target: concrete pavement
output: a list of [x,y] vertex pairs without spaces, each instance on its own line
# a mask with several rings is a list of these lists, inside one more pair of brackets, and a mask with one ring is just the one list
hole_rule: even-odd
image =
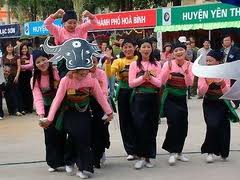
[[[167,129],[166,120],[163,119],[161,124],[159,126],[158,139],[158,154],[157,159],[153,162],[156,164],[155,168],[150,169],[134,170],[133,167],[134,162],[130,162],[126,161],[125,153],[123,147],[117,121],[111,123],[111,146],[107,153],[107,158],[106,165],[101,169],[96,171],[94,175],[94,179],[122,179],[139,179],[150,180],[154,179],[177,180],[198,180],[202,179],[213,180],[218,180],[227,179],[232,180],[239,179],[240,155],[240,124],[232,124],[232,130],[231,149],[230,156],[227,162],[222,162],[218,157],[215,163],[211,164],[205,164],[205,157],[199,153],[201,145],[204,139],[205,133],[205,125],[203,118],[201,104],[201,100],[195,99],[189,100],[189,130],[187,139],[185,144],[184,151],[190,159],[189,163],[177,162],[176,166],[169,166],[167,162],[168,158],[168,155],[161,147]],[[75,176],[67,176],[64,171],[60,172],[48,173],[47,170],[48,167],[44,161],[44,143],[42,130],[38,125],[38,118],[33,114],[20,117],[11,117],[7,116],[2,120],[0,122],[0,180],[41,180],[39,179],[49,180],[56,179],[60,180],[67,179],[80,179]]]

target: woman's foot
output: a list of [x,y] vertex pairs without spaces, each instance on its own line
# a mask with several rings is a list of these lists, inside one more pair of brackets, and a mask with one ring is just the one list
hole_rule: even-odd
[[106,159],[106,157],[105,152],[104,152],[101,159],[100,160],[100,164],[103,165],[105,163]]
[[82,179],[88,179],[89,177],[87,174],[82,171],[78,171],[76,174],[76,176],[78,176]]
[[18,116],[22,116],[23,114],[19,112],[15,112],[17,113],[14,115]]
[[74,165],[66,165],[65,168],[66,172],[70,174],[73,173],[74,169]]
[[141,169],[146,165],[146,161],[143,159],[141,159],[137,161],[134,166],[135,169]]
[[175,153],[171,153],[169,157],[168,162],[170,166],[175,165],[176,161],[176,156],[175,158],[176,154]]
[[128,155],[127,158],[128,161],[131,161],[136,159],[137,158],[133,155]]
[[146,161],[145,166],[145,167],[149,168],[153,168],[154,166],[153,162],[152,164],[149,158],[145,158],[145,163]]
[[178,153],[177,156],[177,160],[184,162],[188,162],[190,160],[188,158],[181,153]]
[[27,113],[24,111],[22,111],[21,114],[24,115]]
[[214,162],[213,155],[214,154],[208,154],[206,158],[206,162],[209,163],[213,163]]
[[56,170],[56,169],[49,167],[48,170],[48,172],[55,172]]

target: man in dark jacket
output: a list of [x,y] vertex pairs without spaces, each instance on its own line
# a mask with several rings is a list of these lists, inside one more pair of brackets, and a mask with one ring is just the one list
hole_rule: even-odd
[[[223,46],[222,50],[224,53],[224,63],[228,63],[233,62],[239,60],[240,60],[240,49],[234,46],[233,47],[233,42],[231,36],[228,34],[226,34],[223,38],[222,42],[222,46]],[[233,101],[233,102],[235,105],[236,110],[239,106],[240,102],[240,100]],[[235,80],[231,80],[231,87],[234,84]]]

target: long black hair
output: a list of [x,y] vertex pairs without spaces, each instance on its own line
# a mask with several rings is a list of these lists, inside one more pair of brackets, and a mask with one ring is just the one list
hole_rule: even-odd
[[[40,86],[41,78],[41,72],[36,65],[36,59],[41,56],[44,57],[49,58],[47,54],[44,51],[40,50],[34,50],[32,54],[33,54],[34,67],[33,72],[33,88],[34,88],[36,81],[37,81]],[[54,75],[52,63],[49,63],[48,71],[49,77],[49,81],[50,89],[53,90],[54,88]]]
[[[149,43],[151,45],[152,49],[153,49],[152,45],[152,41],[150,39],[146,38],[139,41],[139,50],[141,47],[141,45],[145,43]],[[142,56],[140,52],[138,50],[138,54],[137,65],[139,69],[142,69],[142,63],[141,65],[142,57]],[[153,50],[152,51],[150,55],[149,60],[150,63],[155,65],[156,67],[157,65],[157,64],[153,54]]]

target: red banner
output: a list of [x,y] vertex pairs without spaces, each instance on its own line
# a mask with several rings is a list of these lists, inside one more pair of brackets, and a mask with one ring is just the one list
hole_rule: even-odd
[[118,29],[130,28],[149,27],[155,27],[156,25],[156,10],[154,9],[150,10],[147,10],[131,11],[122,12],[105,14],[97,14],[96,16],[98,20],[98,25],[94,27],[94,30],[99,30]]

